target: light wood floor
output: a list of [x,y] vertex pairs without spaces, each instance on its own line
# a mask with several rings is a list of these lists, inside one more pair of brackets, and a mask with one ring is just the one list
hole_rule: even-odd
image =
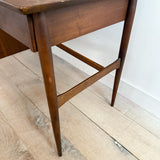
[[[60,109],[61,128],[63,145],[63,158],[58,158],[52,132],[42,78],[38,55],[28,50],[0,60],[0,160],[77,160],[160,160],[160,120],[130,101],[119,95],[118,95],[115,108],[110,108],[111,89],[98,82],[81,93],[77,96],[73,98]],[[54,56],[56,79],[58,93],[62,93],[87,77],[87,75],[55,56]]]

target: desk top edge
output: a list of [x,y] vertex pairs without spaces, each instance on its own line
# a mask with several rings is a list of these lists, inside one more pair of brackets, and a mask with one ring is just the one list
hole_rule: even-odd
[[56,9],[66,7],[80,4],[89,2],[104,1],[110,1],[108,0],[45,0],[47,1],[41,0],[24,0],[26,1],[18,0],[0,0],[0,5],[7,8],[26,15],[36,13],[41,12],[52,9]]

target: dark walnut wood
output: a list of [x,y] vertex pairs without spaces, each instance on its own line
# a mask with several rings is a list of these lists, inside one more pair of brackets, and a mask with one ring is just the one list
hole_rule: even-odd
[[58,96],[58,103],[59,107],[61,106],[70,99],[85,89],[90,86],[97,81],[112,71],[119,68],[120,67],[120,63],[121,61],[119,58],[118,60],[114,62],[108,66],[106,67],[102,70],[90,77],[85,80],[77,85],[66,92]]
[[124,20],[125,19],[128,5],[128,0],[103,0],[95,2],[64,8],[56,10],[51,10],[47,12],[46,13],[50,37],[52,45],[56,45],[58,44],[72,39],[83,35],[97,30],[116,23]]
[[116,97],[119,84],[122,72],[122,71],[124,64],[127,51],[130,37],[133,23],[136,9],[137,1],[138,0],[130,0],[129,3],[127,14],[124,26],[122,38],[119,54],[119,58],[121,58],[121,67],[118,69],[117,69],[115,77],[113,92],[112,97],[111,106],[114,106],[115,101]]
[[0,29],[4,31],[22,43],[29,48],[34,51],[36,50],[36,46],[34,38],[33,26],[32,21],[30,16],[22,15],[4,7],[0,6]]
[[84,56],[80,54],[66,46],[62,44],[58,44],[60,45],[57,45],[57,47],[65,51],[76,58],[80,60],[94,68],[99,71],[103,70],[105,68],[103,66],[99,64]]
[[54,133],[58,151],[59,156],[63,155],[62,154],[61,141],[60,131],[59,116],[58,109],[57,94],[55,81],[53,64],[51,48],[50,43],[49,35],[48,30],[46,24],[45,14],[44,13],[34,14],[34,17],[35,33],[37,44],[38,49],[39,53],[39,56],[41,64],[44,81],[46,93],[47,97],[51,120]]
[[[38,51],[40,59],[46,92],[53,130],[57,146],[59,156],[62,155],[60,127],[58,108],[71,98],[85,89],[110,72],[116,69],[116,73],[113,92],[111,105],[113,106],[114,104],[125,59],[134,18],[137,0],[62,0],[0,0],[0,58],[4,57],[29,48],[33,51]],[[99,64],[63,45],[61,43],[83,35],[97,30],[122,21],[125,21],[121,45],[117,60],[107,67],[104,67]],[[52,58],[51,45],[56,45],[60,48],[99,71],[95,74],[77,85],[61,95],[57,96]]]
[[27,48],[27,47],[18,41],[14,38],[9,35],[0,29],[0,58],[1,58],[14,54],[18,52],[23,51],[29,48]]
[[[103,1],[104,0],[100,0],[0,0],[0,5],[4,6],[10,9],[23,14],[31,14],[39,12],[44,12],[42,11],[57,9],[71,6],[73,7],[74,5],[83,4],[90,2]],[[104,1],[111,1],[109,0],[105,0]]]

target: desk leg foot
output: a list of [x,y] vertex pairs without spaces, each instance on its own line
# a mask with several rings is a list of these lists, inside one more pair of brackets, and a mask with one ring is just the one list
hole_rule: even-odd
[[34,15],[33,16],[35,31],[36,38],[39,55],[44,81],[47,99],[48,101],[49,110],[54,134],[58,152],[59,157],[60,156],[62,156],[61,140],[60,129],[59,114],[58,109],[57,96],[55,80],[54,73],[53,62],[51,48],[50,42],[47,25],[45,18],[45,14],[43,13],[38,13]]
[[113,91],[111,105],[113,108],[115,101],[118,89],[121,76],[122,68],[121,68],[117,70],[116,73],[115,78]]

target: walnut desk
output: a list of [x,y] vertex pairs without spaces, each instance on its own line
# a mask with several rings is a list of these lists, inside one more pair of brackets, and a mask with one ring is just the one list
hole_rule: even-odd
[[[136,8],[137,0],[0,0],[0,58],[2,58],[30,48],[34,52],[38,51],[44,80],[45,87],[52,124],[59,157],[62,155],[61,143],[60,128],[58,107],[60,107],[71,98],[110,72],[116,69],[116,73],[113,91],[111,106],[115,105],[114,104],[122,71],[122,70],[126,55],[128,45],[133,22]],[[125,21],[119,55],[116,61],[106,67],[103,66],[74,51],[61,43],[83,35],[119,22],[121,21]],[[98,72],[63,94],[57,95],[51,49],[51,46],[56,46],[98,70]]]

